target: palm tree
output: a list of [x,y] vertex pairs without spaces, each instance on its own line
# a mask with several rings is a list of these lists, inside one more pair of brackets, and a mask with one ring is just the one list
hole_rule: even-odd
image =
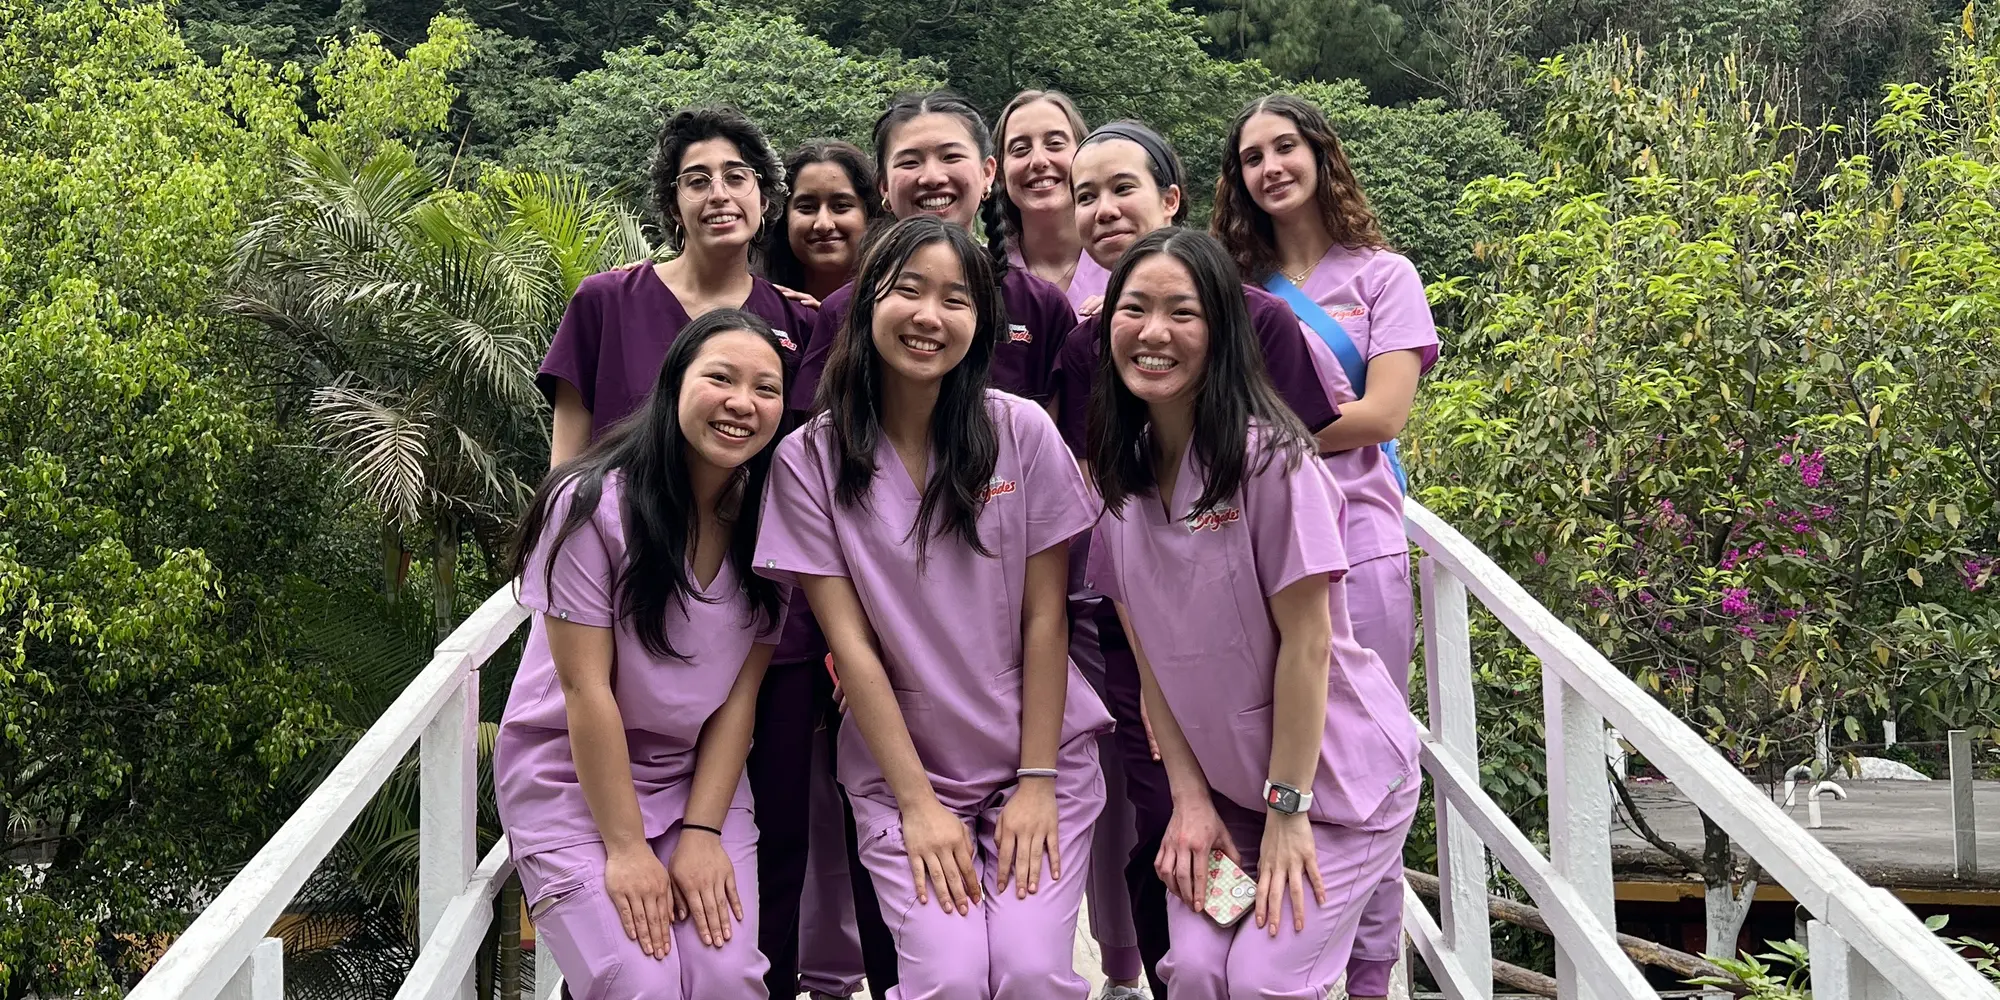
[[474,191],[454,190],[403,146],[387,143],[363,160],[308,142],[293,159],[288,195],[239,240],[227,309],[256,321],[268,340],[258,354],[279,387],[281,404],[304,413],[318,441],[342,466],[347,483],[381,513],[387,596],[399,591],[401,537],[426,526],[433,540],[433,622],[440,640],[454,625],[460,540],[466,528],[492,528],[509,522],[546,465],[547,429],[533,375],[560,313],[579,280],[591,273],[649,253],[637,217],[571,179],[495,171]]
[[[320,656],[353,692],[343,718],[357,736],[428,659],[428,647],[398,627],[404,537],[427,527],[433,541],[431,635],[440,642],[455,625],[461,538],[469,528],[495,564],[497,544],[545,467],[549,441],[534,372],[567,300],[584,276],[650,253],[636,216],[570,178],[493,171],[472,191],[456,189],[400,145],[386,144],[364,158],[307,142],[291,161],[288,191],[275,210],[238,240],[226,309],[254,320],[261,339],[251,353],[277,388],[280,413],[303,417],[317,441],[343,469],[346,483],[380,515],[385,602],[373,614],[329,613],[316,623]],[[337,994],[368,995],[390,980],[359,972],[406,963],[414,878],[417,816],[415,763],[407,760],[342,842],[340,858],[298,903],[326,946],[315,950],[321,982]],[[519,889],[511,885],[496,901],[503,937],[520,911]],[[497,818],[482,814],[481,849],[497,834]],[[481,739],[482,766],[491,751],[494,712]],[[502,996],[512,981],[504,955]]]

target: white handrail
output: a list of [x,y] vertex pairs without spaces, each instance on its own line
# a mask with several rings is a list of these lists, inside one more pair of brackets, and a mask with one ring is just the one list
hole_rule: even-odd
[[[1416,501],[1405,502],[1408,533],[1435,562],[1461,583],[1541,660],[1545,681],[1571,690],[1608,721],[1704,813],[1731,835],[1772,877],[1879,975],[1912,1000],[2000,1000],[2000,993],[1887,892],[1867,885],[1815,838],[1806,833],[1697,734],[1546,609],[1466,538]],[[1476,767],[1445,777],[1439,781],[1476,781]],[[1461,766],[1434,742],[1426,744],[1426,753]]]
[[511,587],[502,587],[439,646],[434,657],[283,826],[202,912],[134,989],[127,1000],[213,1000],[271,928],[300,889],[429,724],[461,688],[478,665],[504,644],[529,613],[515,602]]

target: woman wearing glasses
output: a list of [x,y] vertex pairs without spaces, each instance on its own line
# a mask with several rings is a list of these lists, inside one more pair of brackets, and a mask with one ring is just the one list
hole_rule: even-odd
[[655,382],[669,345],[691,320],[717,308],[740,308],[767,320],[778,338],[788,379],[817,317],[813,310],[783,297],[774,286],[751,272],[751,251],[764,227],[779,223],[785,202],[784,168],[755,124],[731,108],[685,110],[669,119],[658,136],[652,169],[653,194],[668,246],[679,252],[670,260],[595,275],[582,281],[567,309],[536,381],[555,409],[551,448],[552,467],[574,457],[615,423],[639,409]]

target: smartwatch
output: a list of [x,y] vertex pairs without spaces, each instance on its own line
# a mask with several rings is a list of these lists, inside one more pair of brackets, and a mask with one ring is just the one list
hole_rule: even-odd
[[1267,781],[1264,786],[1264,799],[1269,809],[1282,814],[1291,815],[1305,812],[1310,809],[1313,799],[1313,793],[1282,783]]

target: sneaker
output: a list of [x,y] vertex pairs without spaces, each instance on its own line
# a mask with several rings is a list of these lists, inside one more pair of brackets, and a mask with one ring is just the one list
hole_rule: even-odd
[[1131,987],[1107,985],[1099,996],[1099,1000],[1150,1000],[1150,996],[1139,987]]

